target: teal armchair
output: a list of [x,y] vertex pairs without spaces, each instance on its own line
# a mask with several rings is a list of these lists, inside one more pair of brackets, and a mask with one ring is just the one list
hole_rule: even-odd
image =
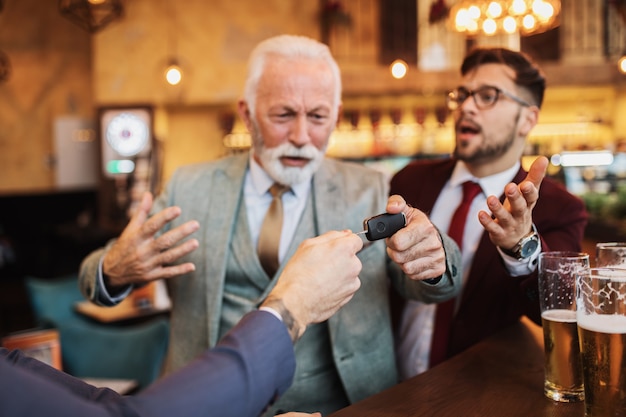
[[76,312],[74,308],[75,303],[85,299],[79,291],[76,274],[52,279],[46,279],[34,277],[25,277],[25,283],[35,318],[40,326],[57,328],[60,334],[63,370],[76,377],[92,378],[131,379],[137,381],[139,389],[143,389],[159,377],[167,350],[169,331],[169,323],[166,317],[157,317],[137,324],[127,325],[101,324],[84,317]]

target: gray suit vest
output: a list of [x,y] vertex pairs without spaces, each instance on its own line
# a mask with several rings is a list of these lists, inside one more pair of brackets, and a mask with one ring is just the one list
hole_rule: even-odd
[[[273,416],[279,410],[309,412],[322,411],[324,415],[349,405],[333,359],[328,328],[326,322],[308,327],[304,335],[295,345],[296,361],[296,370],[293,385],[264,415]],[[245,206],[241,197],[236,217],[235,232],[228,253],[227,267],[220,325],[220,337],[238,322],[245,313],[258,307],[272,288],[282,268],[271,281],[262,268],[251,241]],[[293,254],[302,240],[317,235],[313,211],[312,198],[309,198],[288,250],[287,259]]]

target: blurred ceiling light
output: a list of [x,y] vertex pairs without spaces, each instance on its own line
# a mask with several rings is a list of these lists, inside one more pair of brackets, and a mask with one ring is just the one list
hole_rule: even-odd
[[626,74],[626,55],[625,53],[618,61],[618,68],[619,70],[622,74]]
[[560,0],[459,0],[451,9],[448,21],[448,26],[455,31],[471,36],[484,34],[489,36],[501,33],[507,34],[518,33],[523,36],[541,33],[559,25]]
[[573,166],[594,166],[611,165],[614,159],[612,151],[581,151],[579,152],[563,152],[558,155],[553,155],[551,159],[552,164],[557,166],[560,165],[564,167]]
[[182,80],[183,74],[181,68],[175,60],[172,60],[168,66],[165,71],[165,78],[168,84],[173,85],[178,85]]
[[395,79],[401,79],[405,77],[408,71],[408,66],[406,62],[400,59],[396,59],[390,66],[390,70],[392,75]]

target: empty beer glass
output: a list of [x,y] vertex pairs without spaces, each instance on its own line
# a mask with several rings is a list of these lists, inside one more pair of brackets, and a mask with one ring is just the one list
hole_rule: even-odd
[[573,252],[542,252],[539,257],[539,291],[544,338],[545,364],[544,395],[555,401],[568,402],[580,401],[584,399],[583,379],[576,320],[576,278],[580,271],[589,269],[589,255],[585,253]]
[[600,267],[615,266],[626,267],[626,242],[602,242],[596,244],[596,262],[595,267]]

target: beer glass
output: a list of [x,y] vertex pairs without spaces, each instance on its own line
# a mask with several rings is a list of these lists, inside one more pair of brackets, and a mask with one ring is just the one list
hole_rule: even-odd
[[569,402],[580,401],[584,399],[583,379],[576,320],[576,278],[580,270],[589,270],[589,255],[585,253],[573,252],[542,252],[539,257],[539,292],[544,340],[545,364],[544,393],[550,399],[562,402]]
[[602,242],[596,244],[596,263],[595,267],[600,267],[615,266],[626,267],[626,242]]
[[593,268],[577,277],[577,319],[581,350],[585,397],[585,417],[626,417],[626,269],[607,268]]

